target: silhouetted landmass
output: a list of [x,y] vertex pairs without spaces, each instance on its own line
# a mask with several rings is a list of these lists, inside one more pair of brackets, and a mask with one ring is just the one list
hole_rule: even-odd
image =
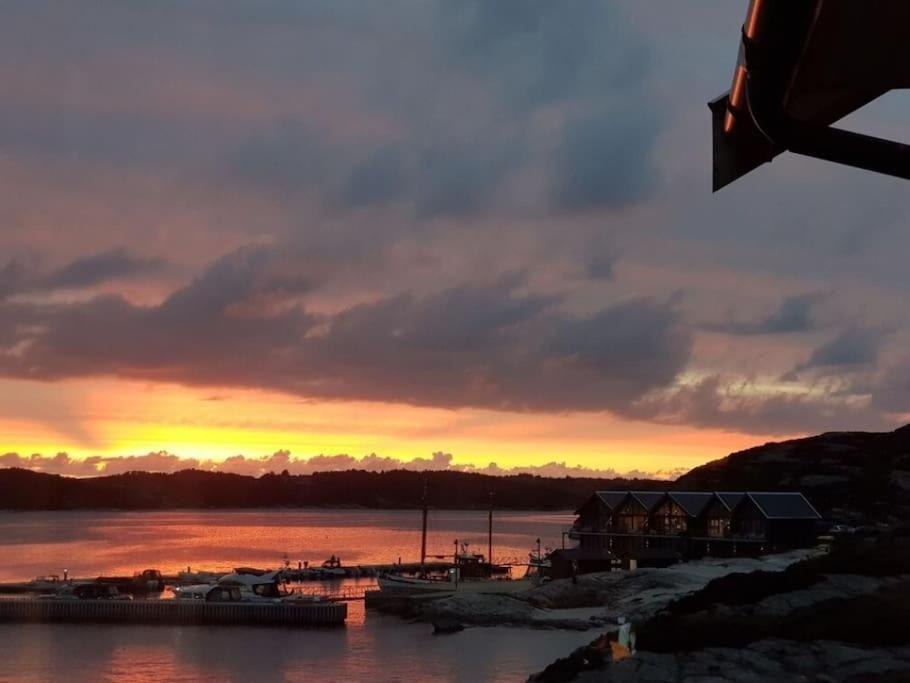
[[800,490],[824,515],[850,523],[910,518],[910,425],[888,433],[837,432],[755,447],[693,469],[672,484],[665,481],[582,478],[551,478],[529,475],[496,476],[452,471],[419,472],[400,470],[379,473],[355,470],[304,475],[268,474],[259,477],[189,470],[168,474],[138,472],[91,478],[73,478],[14,468],[0,470],[0,508],[20,510],[102,508],[128,509],[286,507],[357,507],[387,509],[420,507],[425,476],[432,508],[463,509],[486,507],[493,490],[497,509],[574,509],[595,490],[613,489],[766,490]]
[[573,508],[594,490],[621,486],[645,489],[659,488],[667,482],[640,480],[557,478],[522,475],[498,477],[472,473],[441,471],[424,473],[400,470],[379,473],[356,470],[305,475],[269,474],[258,477],[188,470],[170,474],[135,472],[112,476],[79,479],[13,468],[0,471],[0,508],[23,510],[58,510],[94,508],[139,509],[282,507],[357,507],[387,509],[420,507],[425,476],[431,508],[465,509],[487,507],[492,490],[496,508],[554,510]]
[[822,513],[849,523],[860,523],[867,519],[895,521],[910,518],[910,424],[891,432],[830,432],[815,436],[776,443],[771,443],[745,450],[696,468],[677,479],[677,486],[691,490],[801,490]]

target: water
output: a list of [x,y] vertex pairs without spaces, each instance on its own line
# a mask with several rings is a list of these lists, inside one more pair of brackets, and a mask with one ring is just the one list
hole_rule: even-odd
[[[0,625],[0,681],[305,681],[517,681],[592,639],[595,634],[506,628],[472,628],[450,636],[432,636],[430,626],[364,611],[362,602],[351,602],[347,627],[327,630],[227,627]],[[103,573],[127,573],[149,567],[170,573],[182,569],[226,569],[242,565],[277,567],[287,558],[293,564],[305,560],[317,564],[334,553],[349,565],[416,560],[420,548],[420,512],[408,511],[175,511],[141,512],[0,513],[0,581],[11,581],[69,569],[71,576],[96,576]],[[494,558],[526,557],[539,536],[543,545],[557,546],[573,518],[568,513],[497,513],[494,525]],[[486,553],[486,513],[430,511],[429,553],[451,554],[455,538],[472,542],[475,550]]]

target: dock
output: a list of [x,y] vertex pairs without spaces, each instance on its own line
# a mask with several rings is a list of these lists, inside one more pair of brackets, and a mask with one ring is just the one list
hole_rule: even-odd
[[253,603],[247,602],[225,603],[166,600],[71,600],[8,599],[0,601],[0,622],[67,623],[167,624],[178,625],[249,625],[303,627],[322,627],[343,626],[347,616],[347,605],[344,601],[312,603]]

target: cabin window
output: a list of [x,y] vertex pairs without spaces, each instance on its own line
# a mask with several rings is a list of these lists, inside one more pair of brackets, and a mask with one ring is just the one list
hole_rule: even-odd
[[629,513],[618,515],[618,527],[621,532],[630,533],[637,533],[643,531],[647,525],[647,515],[643,513]]
[[708,536],[710,537],[719,538],[727,536],[729,531],[729,518],[718,516],[709,518],[708,523]]
[[684,533],[687,529],[687,516],[683,509],[673,502],[666,502],[658,508],[654,516],[654,520],[657,532],[663,534],[675,534]]
[[762,519],[748,518],[741,521],[740,530],[743,535],[749,537],[763,537],[765,533],[764,525]]

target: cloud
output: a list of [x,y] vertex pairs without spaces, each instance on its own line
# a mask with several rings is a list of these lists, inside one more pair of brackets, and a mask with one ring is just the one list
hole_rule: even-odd
[[293,457],[289,451],[281,450],[270,455],[255,457],[236,455],[221,461],[182,457],[163,451],[139,455],[117,456],[89,456],[85,458],[74,458],[63,452],[50,457],[37,454],[25,456],[13,452],[0,454],[0,467],[18,467],[53,474],[80,477],[113,475],[136,471],[171,473],[189,469],[255,476],[287,470],[290,474],[303,475],[315,473],[354,470],[381,472],[403,469],[413,471],[458,471],[500,476],[527,474],[545,477],[632,478],[673,479],[685,472],[681,469],[652,472],[637,470],[621,473],[612,468],[600,469],[568,465],[564,462],[551,462],[538,466],[500,467],[492,462],[485,466],[465,465],[455,463],[453,454],[435,451],[430,457],[405,460],[373,453],[359,457],[346,454],[320,455],[303,458]]
[[884,334],[881,330],[877,330],[865,328],[851,327],[815,349],[808,360],[797,368],[796,372],[809,369],[844,370],[844,368],[868,365],[872,365],[877,361]]
[[58,304],[9,304],[0,306],[0,321],[14,332],[9,344],[20,352],[0,356],[0,375],[50,380],[100,375],[163,380],[202,385],[263,387],[317,398],[388,401],[421,405],[526,410],[599,410],[619,408],[650,391],[667,386],[687,364],[692,342],[673,305],[642,298],[615,303],[584,317],[561,312],[559,298],[522,291],[525,278],[513,275],[482,284],[465,284],[422,296],[406,293],[352,306],[332,315],[309,314],[299,301],[313,283],[279,247],[257,246],[237,250],[216,261],[203,274],[156,306],[142,307],[109,295],[83,302]]
[[811,292],[798,294],[787,297],[779,304],[778,308],[765,317],[755,322],[746,322],[730,321],[708,327],[712,330],[739,335],[754,335],[798,333],[810,331],[818,327],[816,312],[817,306],[829,297],[821,292]]
[[48,275],[41,280],[39,287],[50,289],[80,287],[86,287],[110,280],[128,278],[157,271],[164,267],[164,262],[159,259],[140,257],[132,254],[123,247],[117,247],[75,260]]
[[657,128],[653,113],[626,106],[614,107],[596,110],[570,120],[564,129],[553,182],[554,201],[557,208],[574,211],[625,207],[643,200],[656,189],[659,178],[651,156]]
[[123,247],[115,247],[75,259],[56,269],[43,273],[34,259],[24,261],[13,258],[0,268],[0,299],[16,294],[31,292],[45,292],[54,290],[89,287],[106,282],[140,277],[162,271],[168,266],[164,259],[138,256]]
[[790,435],[849,429],[889,430],[900,421],[874,408],[866,397],[840,396],[834,391],[828,392],[808,389],[796,391],[766,390],[743,378],[714,375],[697,382],[655,394],[631,405],[627,414],[632,417],[670,424],[683,424],[696,427],[719,429],[759,435]]

